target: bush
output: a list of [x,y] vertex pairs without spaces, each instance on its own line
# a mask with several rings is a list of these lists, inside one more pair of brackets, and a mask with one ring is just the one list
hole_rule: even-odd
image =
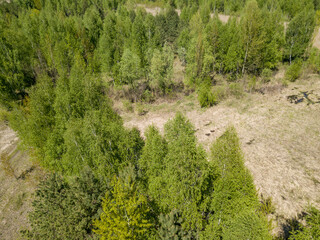
[[254,77],[251,77],[249,81],[248,86],[250,92],[253,90],[255,90],[257,81],[256,76],[252,76]]
[[310,52],[309,58],[308,61],[309,66],[312,70],[314,72],[320,74],[320,51],[318,49],[314,48],[312,48]]
[[213,93],[211,87],[207,84],[202,84],[199,89],[198,92],[198,99],[201,107],[209,107],[215,105],[217,102],[216,97]]
[[3,122],[7,122],[9,117],[9,112],[5,109],[0,107],[0,123]]
[[290,65],[285,74],[285,78],[290,81],[293,82],[298,79],[301,74],[302,66],[302,61],[299,59],[298,59]]
[[270,81],[271,79],[272,74],[272,70],[267,68],[263,69],[263,70],[261,74],[262,82],[266,83]]

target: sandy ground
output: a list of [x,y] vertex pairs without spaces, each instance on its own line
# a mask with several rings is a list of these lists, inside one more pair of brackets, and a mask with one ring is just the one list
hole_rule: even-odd
[[[315,101],[320,95],[320,79],[315,77],[307,81],[289,85],[286,89],[277,88],[266,94],[252,94],[240,99],[232,99],[206,110],[200,109],[195,98],[188,102],[183,100],[178,103],[164,103],[160,106],[154,107],[155,111],[151,110],[146,116],[138,116],[133,113],[122,113],[126,127],[137,127],[143,133],[149,125],[154,124],[163,132],[163,128],[168,119],[173,117],[177,111],[182,111],[190,120],[194,124],[199,142],[208,150],[213,141],[223,133],[228,126],[233,125],[237,129],[245,157],[246,165],[253,175],[257,190],[266,197],[271,196],[276,209],[276,215],[281,217],[292,218],[302,211],[305,206],[310,203],[320,207],[320,104],[307,105],[306,100],[297,104],[288,102],[287,96],[300,93],[300,91],[308,91],[313,90],[314,95],[310,95]],[[195,103],[193,108],[188,106],[192,106],[192,102]]]
[[32,195],[40,178],[42,175],[42,171],[31,163],[27,154],[18,149],[18,139],[14,131],[8,127],[0,123],[0,203],[0,240],[18,239],[20,230],[28,227],[27,214],[31,207],[31,201]]

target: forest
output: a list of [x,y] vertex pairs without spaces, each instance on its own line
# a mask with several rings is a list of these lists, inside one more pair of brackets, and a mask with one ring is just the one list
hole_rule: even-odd
[[[197,93],[199,104],[204,108],[219,104],[222,93],[217,90],[217,79],[224,79],[229,89],[236,92],[240,81],[246,81],[249,86],[257,81],[269,81],[274,71],[281,65],[286,65],[285,81],[295,81],[307,65],[315,74],[320,74],[320,51],[312,46],[313,35],[320,23],[320,0],[168,0],[156,1],[108,0],[12,0],[0,3],[0,105],[5,113],[4,119],[16,132],[35,162],[47,172],[37,188],[29,215],[30,227],[26,227],[20,234],[23,239],[203,239],[249,239],[256,240],[275,239],[268,216],[270,210],[267,203],[259,198],[251,173],[244,165],[245,160],[240,145],[236,129],[231,126],[211,146],[209,153],[199,144],[195,135],[196,129],[183,114],[179,113],[165,124],[163,135],[154,125],[148,128],[143,137],[137,128],[129,129],[125,127],[119,114],[114,110],[110,92],[123,91],[129,103],[149,102],[183,91],[192,91]],[[320,239],[320,211],[310,206],[304,223],[291,230],[289,239]],[[175,61],[179,61],[185,69],[183,83],[177,83],[173,76]],[[161,6],[162,10],[156,15],[148,13],[141,4]],[[227,22],[222,22],[218,14],[226,14],[230,16]]]

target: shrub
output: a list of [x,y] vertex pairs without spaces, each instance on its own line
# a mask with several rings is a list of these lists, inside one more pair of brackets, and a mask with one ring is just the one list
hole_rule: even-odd
[[318,49],[314,48],[312,48],[310,52],[309,58],[308,61],[309,66],[312,70],[313,71],[316,73],[320,74],[320,51]]
[[301,74],[302,66],[302,61],[299,59],[298,59],[290,65],[285,74],[285,78],[290,81],[293,82],[298,79]]
[[260,201],[261,205],[260,206],[260,210],[262,213],[266,215],[271,214],[275,212],[275,208],[272,202],[272,201],[271,197],[263,198],[265,197],[261,196],[261,200]]
[[255,80],[257,80],[255,76],[254,76],[252,77],[251,77],[249,81],[248,86],[250,92],[256,88],[256,85],[257,81]]
[[208,107],[212,106],[217,103],[216,97],[213,93],[211,88],[210,85],[206,84],[202,84],[199,89],[198,92],[198,99],[201,107]]
[[263,69],[263,70],[261,74],[262,81],[265,83],[269,82],[271,79],[272,74],[272,70],[267,68]]
[[2,108],[1,107],[0,105],[0,123],[3,122],[7,122],[9,117],[9,113],[6,109]]
[[142,100],[148,103],[152,102],[154,99],[152,94],[151,91],[150,92],[147,88],[143,93],[142,96]]

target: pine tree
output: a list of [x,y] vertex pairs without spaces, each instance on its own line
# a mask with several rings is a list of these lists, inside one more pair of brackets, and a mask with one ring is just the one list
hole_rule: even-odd
[[120,239],[146,239],[153,225],[152,220],[149,219],[149,215],[150,209],[147,198],[137,189],[135,182],[129,181],[123,181],[122,179],[114,177],[112,183],[112,188],[111,192],[107,192],[103,200],[102,205],[103,212],[101,214],[99,220],[94,221],[94,232],[100,235],[100,240],[113,239],[117,240]]
[[259,207],[259,203],[252,177],[248,170],[244,167],[243,156],[240,147],[238,138],[234,128],[229,128],[211,147],[211,162],[218,167],[219,176],[215,183],[215,191],[213,195],[212,203],[211,207],[214,214],[210,216],[209,224],[204,233],[204,236],[209,239],[217,239],[221,238],[226,239],[271,239],[268,230],[268,225],[265,218],[256,213]]
[[132,31],[131,35],[132,41],[132,51],[139,57],[140,61],[139,60],[140,68],[144,69],[146,65],[147,64],[145,54],[146,56],[147,44],[147,35],[143,19],[145,17],[141,11],[139,11],[132,25]]
[[158,129],[153,126],[149,127],[145,133],[146,138],[145,145],[143,148],[141,157],[139,160],[139,165],[142,179],[144,179],[148,194],[154,199],[162,199],[162,189],[164,182],[162,175],[165,168],[164,161],[168,151],[167,147],[167,143],[165,139],[161,136]]
[[98,218],[98,211],[101,207],[101,199],[105,191],[105,184],[94,176],[90,169],[85,169],[80,176],[68,181],[64,178],[56,174],[52,174],[40,183],[36,192],[35,198],[32,204],[34,209],[29,213],[29,220],[31,225],[31,229],[24,232],[24,236],[28,239],[38,240],[46,239],[50,240],[57,239],[88,239],[93,236],[92,227],[92,221]]
[[196,139],[194,135],[194,128],[188,120],[179,113],[173,120],[167,122],[165,126],[165,137],[168,143],[168,153],[165,159],[165,164],[166,168],[162,176],[165,182],[163,189],[164,193],[163,197],[159,203],[162,208],[171,210],[175,209],[179,211],[183,220],[182,228],[187,231],[191,230],[197,232],[202,228],[204,223],[203,219],[208,213],[208,204],[210,201],[210,196],[213,190],[213,182],[215,178],[215,170],[207,163],[206,156],[204,149],[196,145]]

